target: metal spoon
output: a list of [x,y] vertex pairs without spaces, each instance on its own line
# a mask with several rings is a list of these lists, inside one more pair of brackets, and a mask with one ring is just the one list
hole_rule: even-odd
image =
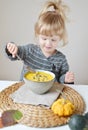
[[[29,70],[28,71],[35,73],[36,73],[36,70],[33,69],[28,66],[25,67]],[[23,60],[19,57],[18,53],[16,56],[19,60],[23,62]]]

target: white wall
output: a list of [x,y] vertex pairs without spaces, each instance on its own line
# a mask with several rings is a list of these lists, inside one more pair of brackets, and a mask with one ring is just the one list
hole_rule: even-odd
[[[22,68],[22,64],[20,61],[12,62],[5,56],[4,51],[5,44],[10,41],[13,41],[17,43],[18,44],[25,44],[30,42],[34,42],[34,24],[38,15],[42,5],[46,0],[40,1],[42,0],[31,0],[33,1],[27,0],[0,0],[0,53],[0,80],[19,80],[20,74]],[[69,41],[68,45],[63,48],[59,49],[66,55],[70,66],[70,70],[74,72],[75,74],[75,83],[78,84],[88,84],[88,59],[87,57],[88,53],[87,49],[88,45],[87,46],[88,40],[88,35],[87,37],[88,31],[88,24],[87,26],[88,20],[88,7],[87,9],[88,1],[86,0],[64,0],[70,7],[71,11],[69,16],[71,20],[71,21],[67,26],[69,37]]]

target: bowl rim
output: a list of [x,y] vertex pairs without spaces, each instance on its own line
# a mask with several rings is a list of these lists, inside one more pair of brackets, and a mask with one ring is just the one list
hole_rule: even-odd
[[39,69],[34,69],[37,71],[41,72],[45,72],[52,75],[53,77],[53,79],[45,82],[43,81],[37,82],[39,81],[34,81],[30,80],[25,77],[26,74],[30,72],[29,71],[25,73],[23,78],[28,81],[39,83],[46,83],[54,80],[55,78],[55,74],[53,72],[45,70]]

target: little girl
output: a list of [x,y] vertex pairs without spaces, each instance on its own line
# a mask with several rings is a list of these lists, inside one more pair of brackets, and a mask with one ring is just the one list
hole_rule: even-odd
[[18,60],[17,55],[24,61],[23,69],[21,75],[21,80],[23,80],[24,73],[27,71],[26,66],[30,66],[33,69],[41,69],[54,72],[56,76],[56,81],[60,83],[70,83],[74,82],[74,74],[71,72],[69,72],[69,66],[67,62],[66,58],[64,54],[57,50],[57,47],[60,41],[62,40],[63,44],[63,47],[67,42],[67,37],[66,26],[65,24],[66,20],[65,9],[68,7],[65,5],[60,1],[56,2],[57,1],[50,1],[45,4],[45,5],[39,16],[37,21],[35,25],[35,36],[36,36],[38,40],[36,45],[34,44],[29,44],[21,46],[17,46],[17,45],[12,43],[8,43],[6,47],[6,52],[8,56],[11,60]]

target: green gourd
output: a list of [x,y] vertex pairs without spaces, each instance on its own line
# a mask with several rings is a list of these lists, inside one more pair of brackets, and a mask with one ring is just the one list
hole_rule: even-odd
[[7,110],[3,112],[0,118],[0,128],[1,128],[13,125],[17,124],[19,120],[23,117],[23,114],[18,110]]
[[83,116],[85,116],[86,122],[86,126],[87,130],[88,130],[88,112]]
[[[84,114],[84,116],[79,114],[76,114],[72,115],[68,123],[70,129],[73,130],[85,130],[83,129],[88,130],[88,128],[86,127],[88,119],[87,120]],[[87,114],[86,116],[88,116]]]

